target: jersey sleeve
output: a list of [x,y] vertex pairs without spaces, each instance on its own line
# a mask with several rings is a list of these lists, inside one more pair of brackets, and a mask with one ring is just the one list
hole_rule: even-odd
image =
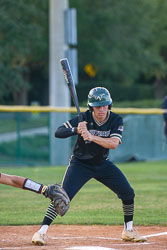
[[118,117],[114,123],[112,128],[111,131],[110,137],[112,138],[116,138],[120,140],[119,141],[120,145],[122,142],[122,135],[124,128],[123,121],[122,117],[118,116]]
[[68,121],[64,122],[62,126],[58,127],[58,128],[55,133],[55,137],[58,138],[65,138],[75,135],[77,135],[78,118],[79,117],[74,117],[74,118]]

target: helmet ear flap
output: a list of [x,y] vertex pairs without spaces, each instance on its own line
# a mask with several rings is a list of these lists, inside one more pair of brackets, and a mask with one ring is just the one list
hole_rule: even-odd
[[90,111],[93,111],[93,109],[89,104],[88,106]]
[[109,105],[108,106],[109,111],[110,110],[112,106],[112,104],[111,104]]

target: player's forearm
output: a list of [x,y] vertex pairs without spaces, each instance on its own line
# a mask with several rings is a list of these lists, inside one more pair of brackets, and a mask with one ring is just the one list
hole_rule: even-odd
[[9,185],[15,187],[22,188],[25,180],[25,178],[23,177],[13,175],[9,175],[1,173],[0,182],[2,184]]
[[92,142],[96,143],[101,146],[108,149],[116,149],[119,144],[119,140],[114,138],[103,138],[98,136],[92,135]]
[[105,138],[98,136],[92,135],[87,129],[83,128],[81,132],[81,136],[82,136],[85,142],[87,140],[93,142],[105,148],[110,149],[116,149],[120,142],[120,140],[116,138]]
[[77,135],[77,128],[67,128],[62,126],[60,127],[59,127],[55,133],[55,137],[58,138],[67,138],[74,135]]

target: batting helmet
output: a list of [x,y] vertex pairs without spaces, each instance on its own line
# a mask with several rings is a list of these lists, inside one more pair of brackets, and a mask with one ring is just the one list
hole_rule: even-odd
[[111,108],[112,104],[112,100],[109,92],[106,88],[102,87],[98,87],[91,89],[88,95],[88,105],[89,107],[93,107],[109,105],[109,109]]

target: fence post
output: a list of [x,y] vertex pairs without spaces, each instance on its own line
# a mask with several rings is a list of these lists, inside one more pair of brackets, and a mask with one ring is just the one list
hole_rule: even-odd
[[20,112],[16,112],[16,116],[17,128],[17,158],[18,164],[21,164],[21,134],[19,133],[21,133],[20,129],[20,125],[21,119],[20,120],[21,113]]

